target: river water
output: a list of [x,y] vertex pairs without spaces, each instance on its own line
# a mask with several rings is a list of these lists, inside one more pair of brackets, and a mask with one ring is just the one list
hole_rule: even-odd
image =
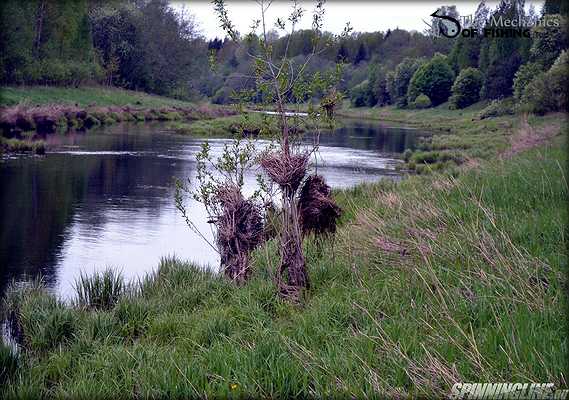
[[[109,267],[119,268],[127,279],[141,276],[157,267],[161,257],[174,255],[215,269],[218,264],[216,253],[188,228],[174,205],[174,177],[185,179],[195,175],[195,155],[204,139],[172,134],[165,124],[125,124],[93,129],[85,133],[49,136],[55,147],[45,156],[25,156],[0,159],[0,296],[11,281],[26,281],[41,275],[48,286],[64,298],[72,296],[74,282],[81,272],[89,273]],[[407,148],[413,148],[418,132],[409,128],[384,126],[377,122],[345,120],[341,128],[321,136],[318,169],[332,187],[339,188],[384,178],[398,179],[397,164],[399,155]],[[211,236],[204,211],[200,204],[189,200],[188,209],[193,221],[207,234]],[[209,139],[213,153],[220,153],[228,138]],[[247,183],[250,188],[255,177],[252,173]]]

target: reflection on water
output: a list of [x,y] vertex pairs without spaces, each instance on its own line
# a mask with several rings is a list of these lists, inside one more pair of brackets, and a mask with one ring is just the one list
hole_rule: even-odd
[[[162,256],[174,255],[205,265],[217,266],[217,255],[189,229],[175,208],[173,198],[173,178],[193,177],[195,166],[194,156],[200,147],[201,139],[168,134],[162,124],[129,124],[91,130],[87,134],[51,135],[49,139],[57,150],[44,157],[27,157],[4,159],[0,164],[0,295],[12,279],[20,281],[30,279],[41,274],[49,285],[65,297],[70,295],[74,280],[81,271],[90,272],[112,266],[119,268],[127,278],[137,277],[156,267]],[[346,126],[322,137],[317,163],[319,170],[333,187],[347,187],[362,182],[387,177],[397,178],[395,154],[412,147],[416,132],[407,129],[383,127],[371,122],[347,122]],[[193,219],[204,232],[211,235],[202,207],[193,201],[187,206]],[[212,139],[212,151],[219,154],[227,139]],[[247,179],[247,189],[252,190],[254,175]]]

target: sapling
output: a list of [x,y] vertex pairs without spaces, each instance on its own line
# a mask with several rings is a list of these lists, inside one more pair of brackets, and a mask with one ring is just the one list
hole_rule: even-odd
[[[313,129],[313,141],[307,146],[302,140],[300,125],[305,123],[297,113],[292,114],[287,111],[287,103],[291,102],[298,105],[316,92],[325,92],[319,108],[310,107],[307,120],[332,121],[334,106],[341,100],[340,94],[335,90],[334,85],[341,75],[341,67],[327,74],[316,73],[307,77],[307,68],[312,60],[325,49],[327,44],[322,38],[322,31],[324,12],[324,0],[317,0],[312,16],[312,50],[299,64],[288,57],[289,47],[305,11],[297,1],[293,1],[288,18],[277,18],[274,25],[279,31],[288,35],[284,51],[278,58],[275,54],[268,30],[267,12],[273,0],[256,0],[260,11],[260,18],[253,21],[250,32],[245,39],[247,53],[251,57],[257,89],[263,104],[272,105],[276,111],[279,127],[274,148],[263,153],[260,159],[260,165],[265,173],[280,189],[281,222],[279,236],[280,263],[276,277],[281,294],[292,299],[298,299],[303,289],[309,287],[310,283],[302,246],[302,237],[301,218],[298,197],[300,187],[308,175],[311,156],[317,157],[320,129],[320,124],[316,123]],[[213,3],[222,27],[232,40],[241,43],[239,34],[231,20],[224,0],[214,0]],[[344,35],[350,34],[349,26],[344,30]]]

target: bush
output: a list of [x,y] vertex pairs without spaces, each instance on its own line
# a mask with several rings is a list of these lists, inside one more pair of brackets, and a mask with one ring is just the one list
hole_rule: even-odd
[[483,77],[481,72],[475,68],[466,68],[460,72],[452,87],[452,92],[453,94],[450,99],[450,107],[454,109],[461,109],[469,106],[477,102],[480,97],[480,92],[483,82]]
[[224,86],[217,90],[212,98],[212,103],[221,105],[230,104],[232,101],[233,95],[233,91],[230,87]]
[[494,100],[485,108],[480,112],[479,117],[481,119],[496,117],[507,115],[511,115],[515,114],[515,110],[513,101],[510,97],[509,99],[499,100]]
[[535,63],[526,63],[519,68],[515,75],[513,86],[514,90],[514,97],[517,101],[521,100],[525,89],[530,82],[537,76],[542,72],[542,68],[539,64]]
[[370,89],[369,81],[367,80],[357,85],[350,90],[350,98],[351,102],[354,107],[359,107],[372,106],[375,104],[374,101],[373,94]]
[[447,62],[447,58],[440,54],[436,54],[430,61],[423,65],[416,71],[411,80],[408,91],[408,101],[413,102],[421,93],[428,96],[434,107],[447,101],[450,95],[454,79],[454,74],[451,68]]
[[411,109],[412,108],[421,109],[425,109],[431,107],[432,103],[428,96],[424,94],[420,94],[415,100],[415,101],[409,104]]
[[525,87],[521,102],[521,108],[527,111],[539,114],[556,111],[568,111],[568,99],[567,88],[569,85],[569,52],[563,51],[559,56],[549,71],[540,74],[536,77]]

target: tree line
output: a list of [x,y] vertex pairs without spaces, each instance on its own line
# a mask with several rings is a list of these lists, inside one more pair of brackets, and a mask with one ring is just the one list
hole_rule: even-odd
[[[0,83],[5,84],[30,84],[75,85],[98,83],[190,100],[207,99],[219,104],[232,103],[244,89],[251,93],[250,101],[262,101],[262,95],[251,72],[255,69],[249,54],[259,47],[259,37],[244,35],[207,40],[200,35],[197,23],[191,15],[180,16],[170,7],[167,0],[32,0],[26,1],[4,0],[0,8]],[[533,97],[526,88],[535,77],[548,71],[567,45],[567,4],[558,0],[547,0],[539,13],[532,8],[526,13],[524,0],[502,0],[493,11],[482,0],[474,16],[473,26],[486,27],[492,18],[517,19],[534,22],[555,18],[560,22],[559,26],[536,25],[530,38],[462,37],[451,39],[431,34],[439,28],[434,24],[430,32],[410,32],[400,29],[352,34],[339,37],[323,32],[323,40],[328,44],[308,63],[306,76],[323,75],[335,69],[338,61],[344,64],[338,89],[349,97],[354,106],[431,107],[450,101],[451,108],[463,108],[481,99],[492,100],[512,96],[519,100]],[[301,60],[311,51],[314,33],[310,30],[296,32],[291,40],[272,31],[267,36],[274,58],[281,57],[287,45],[292,64]],[[443,6],[440,13],[457,17],[458,13],[455,6]],[[320,99],[324,94],[316,91],[299,100],[291,97],[289,101]],[[541,87],[552,88],[560,83],[542,77]]]
[[[482,100],[497,100],[513,96],[517,102],[529,107],[529,111],[542,112],[566,109],[567,99],[563,93],[567,83],[567,74],[558,72],[567,67],[567,54],[563,51],[568,48],[567,25],[567,5],[559,1],[546,1],[540,15],[532,7],[526,12],[524,0],[502,0],[493,11],[482,1],[473,17],[472,25],[480,31],[493,26],[491,21],[508,20],[520,20],[531,26],[531,34],[508,38],[478,35],[473,37],[460,36],[453,40],[453,45],[447,54],[440,52],[430,58],[420,57],[407,57],[393,69],[379,58],[374,59],[368,69],[368,78],[350,90],[350,98],[353,106],[380,106],[391,104],[401,107],[426,108],[448,102],[450,108],[461,109]],[[444,7],[444,14],[458,18],[456,7]],[[552,104],[542,104],[549,97]]]
[[[217,103],[230,103],[237,91],[255,89],[255,83],[251,76],[252,60],[237,41],[247,40],[251,51],[259,48],[259,38],[243,35],[207,40],[201,36],[192,15],[181,16],[175,13],[166,0],[31,0],[24,2],[16,0],[4,0],[0,6],[0,80],[2,84],[30,84],[75,85],[98,83],[187,99],[210,98]],[[346,91],[367,78],[368,65],[372,59],[381,58],[386,66],[393,67],[406,57],[431,57],[437,52],[447,53],[452,45],[448,39],[433,38],[421,33],[397,29],[384,32],[354,33],[339,40],[331,33],[323,33],[328,46],[312,59],[307,72],[334,70],[337,61],[341,61],[346,65],[340,89]],[[314,33],[309,29],[295,33],[288,46],[288,54],[299,62],[311,50]],[[280,37],[274,29],[267,33],[276,59],[284,53],[289,36]]]

